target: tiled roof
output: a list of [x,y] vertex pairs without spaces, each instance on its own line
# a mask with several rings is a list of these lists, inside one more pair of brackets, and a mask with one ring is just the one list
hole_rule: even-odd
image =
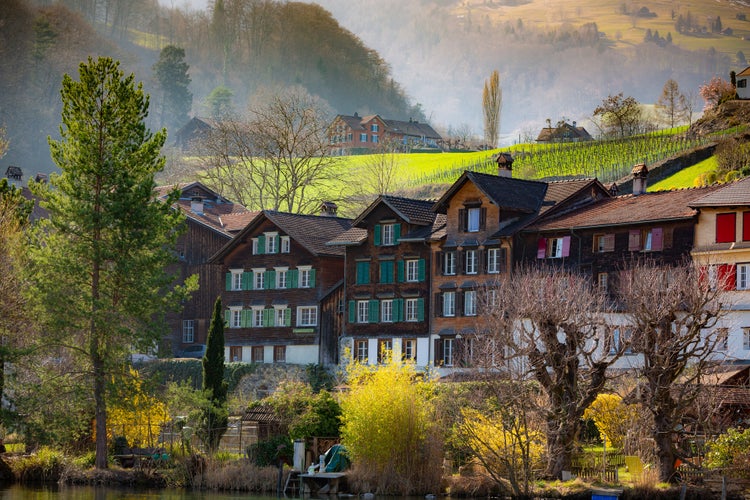
[[416,241],[437,239],[441,238],[437,235],[442,232],[444,235],[447,220],[447,216],[444,214],[437,214],[432,224],[428,226],[421,226],[416,228],[407,234],[401,236],[401,240],[407,241],[411,240]]
[[558,230],[576,228],[635,224],[671,220],[678,220],[693,217],[697,212],[688,205],[693,201],[715,190],[715,187],[690,189],[649,193],[636,196],[630,194],[602,200],[591,205],[569,213],[532,225],[528,229],[541,231]]
[[565,123],[558,127],[548,127],[542,128],[536,140],[536,141],[543,142],[558,140],[571,140],[575,139],[584,140],[591,140],[592,138],[584,127],[576,127],[571,124]]
[[263,211],[263,214],[279,228],[297,242],[303,246],[314,255],[344,255],[344,247],[329,246],[325,244],[351,227],[351,220],[337,217],[297,214],[272,211]]
[[252,221],[260,212],[258,211],[244,211],[242,212],[229,213],[220,217],[220,221],[224,226],[228,232],[234,233],[240,231]]
[[362,117],[356,116],[342,115],[338,115],[338,118],[345,122],[347,126],[353,130],[353,131],[364,130],[362,123]]
[[689,204],[694,207],[730,206],[743,205],[750,205],[750,177],[746,177],[729,184],[721,186],[714,192],[698,199]]
[[750,67],[748,67],[735,75],[738,76],[750,76]]
[[435,219],[435,214],[432,210],[434,203],[433,201],[415,199],[386,195],[381,195],[372,203],[354,220],[353,225],[357,226],[361,224],[372,211],[382,203],[386,205],[407,223],[419,225],[431,225]]
[[559,203],[573,195],[588,185],[593,185],[597,184],[596,179],[573,179],[571,180],[557,181],[549,182],[541,207],[539,211],[540,215],[559,205]]
[[368,231],[363,228],[353,227],[338,235],[327,243],[327,245],[354,245],[363,243],[367,238]]
[[442,138],[429,124],[411,120],[407,121],[384,119],[383,120],[389,132],[401,134],[414,137],[423,137],[438,140]]
[[544,182],[524,180],[469,171],[465,171],[462,175],[433,207],[434,211],[443,211],[448,201],[463,184],[467,180],[473,182],[494,204],[503,209],[529,213],[536,213],[541,207],[548,185]]

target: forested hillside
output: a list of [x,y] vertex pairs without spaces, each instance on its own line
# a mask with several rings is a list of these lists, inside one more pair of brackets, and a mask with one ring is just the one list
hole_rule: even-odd
[[[184,48],[193,97],[192,115],[207,114],[206,98],[216,87],[223,86],[231,90],[234,110],[242,113],[250,99],[261,89],[300,85],[324,99],[334,113],[374,112],[398,119],[425,118],[420,110],[411,106],[403,89],[392,77],[389,66],[381,56],[344,28],[325,10],[317,5],[297,2],[257,1],[216,1],[214,10],[208,12],[162,7],[154,0],[68,0],[50,5],[32,5],[31,0],[3,0],[0,16],[0,124],[6,125],[11,147],[2,164],[18,164],[30,175],[52,170],[45,137],[56,134],[59,121],[59,88],[63,73],[75,73],[78,63],[90,55],[109,55],[121,60],[126,71],[133,72],[151,96],[152,111],[162,98],[155,82],[153,68],[163,47],[171,43]],[[156,128],[168,123],[152,112],[150,127]]]

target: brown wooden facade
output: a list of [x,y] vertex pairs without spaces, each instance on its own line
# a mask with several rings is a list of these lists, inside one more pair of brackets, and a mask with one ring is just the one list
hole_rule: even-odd
[[338,333],[334,330],[341,321],[334,316],[339,313],[337,288],[341,286],[343,278],[343,249],[334,247],[325,247],[325,241],[350,228],[350,220],[336,217],[291,214],[271,211],[264,211],[213,258],[224,276],[222,298],[226,321],[225,342],[228,358],[232,361],[303,364],[329,362],[335,359],[336,353],[326,351],[335,347]]

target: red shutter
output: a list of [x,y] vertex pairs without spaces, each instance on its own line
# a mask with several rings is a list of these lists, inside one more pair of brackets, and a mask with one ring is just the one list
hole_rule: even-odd
[[718,266],[717,273],[718,284],[722,289],[727,291],[736,289],[736,270],[735,265],[731,264],[722,264]]
[[537,255],[537,259],[541,259],[545,258],[546,252],[546,238],[541,238],[538,240]]
[[628,251],[637,251],[641,249],[641,234],[640,230],[635,229],[629,231],[629,240]]
[[663,232],[662,228],[652,228],[652,245],[651,249],[654,251],[661,251],[663,248]]
[[615,235],[613,234],[607,234],[603,237],[604,241],[603,244],[603,248],[605,252],[613,252],[615,247]]
[[735,242],[736,238],[736,213],[726,213],[724,214],[717,214],[716,219],[716,242],[719,243]]
[[571,238],[572,237],[568,236],[563,237],[562,257],[568,257],[570,253],[570,248]]
[[707,266],[700,266],[699,271],[699,284],[702,289],[707,289],[710,285],[708,282],[708,270]]
[[743,212],[743,220],[742,237],[743,241],[750,241],[750,211],[745,211],[747,212]]

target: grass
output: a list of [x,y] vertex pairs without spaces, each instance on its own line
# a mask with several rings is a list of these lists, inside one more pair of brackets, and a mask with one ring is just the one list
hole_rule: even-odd
[[649,192],[657,191],[678,189],[695,187],[695,180],[702,174],[716,169],[717,165],[716,156],[711,157],[692,166],[688,167],[665,179],[654,184],[648,188]]

